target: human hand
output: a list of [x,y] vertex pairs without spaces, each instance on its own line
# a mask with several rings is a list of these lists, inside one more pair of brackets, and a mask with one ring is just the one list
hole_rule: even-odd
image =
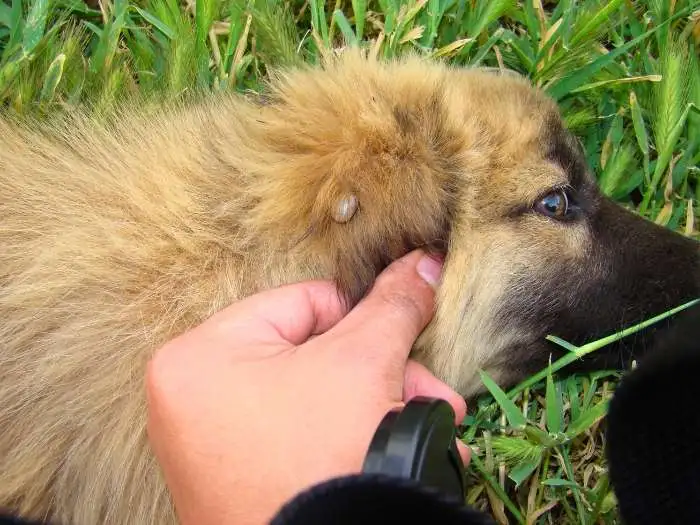
[[[304,489],[334,477],[360,472],[372,437],[386,413],[420,394],[449,400],[456,413],[456,424],[466,416],[465,400],[416,362],[407,358],[415,340],[433,315],[435,283],[439,280],[441,264],[418,250],[395,262],[380,275],[369,295],[347,314],[332,283],[318,281],[301,283],[266,291],[236,303],[159,349],[149,364],[146,379],[149,409],[148,435],[171,492],[180,519],[183,524],[263,523],[269,521],[283,504]],[[457,442],[466,464],[468,447]]]

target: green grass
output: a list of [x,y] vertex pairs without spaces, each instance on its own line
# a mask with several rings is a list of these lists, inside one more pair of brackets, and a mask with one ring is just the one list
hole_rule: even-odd
[[[524,74],[558,101],[567,123],[584,144],[588,161],[605,193],[658,223],[697,238],[700,146],[700,2],[687,0],[519,2],[507,0],[338,1],[325,4],[319,0],[281,2],[269,0],[115,0],[94,8],[79,0],[8,0],[0,5],[0,103],[14,113],[41,115],[64,111],[77,104],[90,104],[97,110],[107,110],[125,97],[159,101],[199,96],[210,91],[257,89],[270,67],[317,61],[323,56],[345,45],[360,45],[385,58],[410,50],[466,66],[502,66]],[[480,399],[462,437],[475,451],[470,474],[469,502],[493,514],[500,523],[576,524],[617,523],[616,504],[607,479],[601,422],[619,373],[607,372],[558,378],[546,371],[505,394],[483,377],[493,393]],[[577,353],[593,350],[605,341],[572,350],[564,359],[574,360]]]

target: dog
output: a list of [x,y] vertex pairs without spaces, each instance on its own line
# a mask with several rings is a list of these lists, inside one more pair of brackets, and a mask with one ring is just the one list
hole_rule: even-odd
[[[615,331],[699,296],[699,243],[646,220],[606,198],[597,187],[576,139],[565,129],[556,104],[522,77],[487,70],[459,68],[413,56],[387,61],[348,51],[317,66],[302,66],[273,73],[263,95],[217,94],[200,101],[152,109],[121,109],[113,118],[97,119],[83,111],[39,124],[3,117],[0,130],[0,506],[22,515],[70,525],[165,523],[176,522],[170,498],[148,445],[143,375],[152,351],[232,302],[269,287],[309,279],[333,279],[343,300],[356,305],[389,262],[418,247],[444,255],[445,263],[434,318],[416,342],[412,355],[467,398],[482,392],[478,372],[481,368],[503,385],[511,385],[544,366],[559,349],[544,338],[551,333],[577,344]],[[592,366],[619,365],[639,356],[656,334],[652,331],[587,361]]]

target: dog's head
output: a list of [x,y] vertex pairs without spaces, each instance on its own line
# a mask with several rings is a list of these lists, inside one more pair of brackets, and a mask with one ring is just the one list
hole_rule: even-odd
[[[251,213],[251,221],[277,235],[281,233],[311,259],[320,255],[348,301],[358,302],[379,272],[392,260],[419,246],[444,252],[445,266],[435,318],[419,339],[414,354],[442,378],[468,396],[479,390],[479,367],[507,385],[544,366],[557,348],[544,337],[552,333],[577,344],[608,334],[698,296],[700,290],[699,253],[697,242],[646,221],[610,201],[598,190],[576,139],[564,127],[555,103],[533,88],[526,79],[490,71],[457,69],[412,58],[386,64],[348,53],[325,67],[285,73],[273,81],[268,102],[257,110],[258,133],[274,153],[264,158],[274,176],[262,178],[258,190],[266,196]],[[597,365],[620,366],[630,350],[605,353],[611,360]],[[637,350],[646,343],[636,336]]]

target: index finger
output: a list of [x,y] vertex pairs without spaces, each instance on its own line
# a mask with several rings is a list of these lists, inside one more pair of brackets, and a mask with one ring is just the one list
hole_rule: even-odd
[[267,290],[248,297],[237,302],[218,312],[188,334],[193,337],[200,337],[205,334],[210,343],[220,343],[228,348],[233,344],[238,346],[286,343],[292,345],[300,345],[312,336],[324,333],[342,319],[346,310],[333,283],[329,281],[306,281]]

